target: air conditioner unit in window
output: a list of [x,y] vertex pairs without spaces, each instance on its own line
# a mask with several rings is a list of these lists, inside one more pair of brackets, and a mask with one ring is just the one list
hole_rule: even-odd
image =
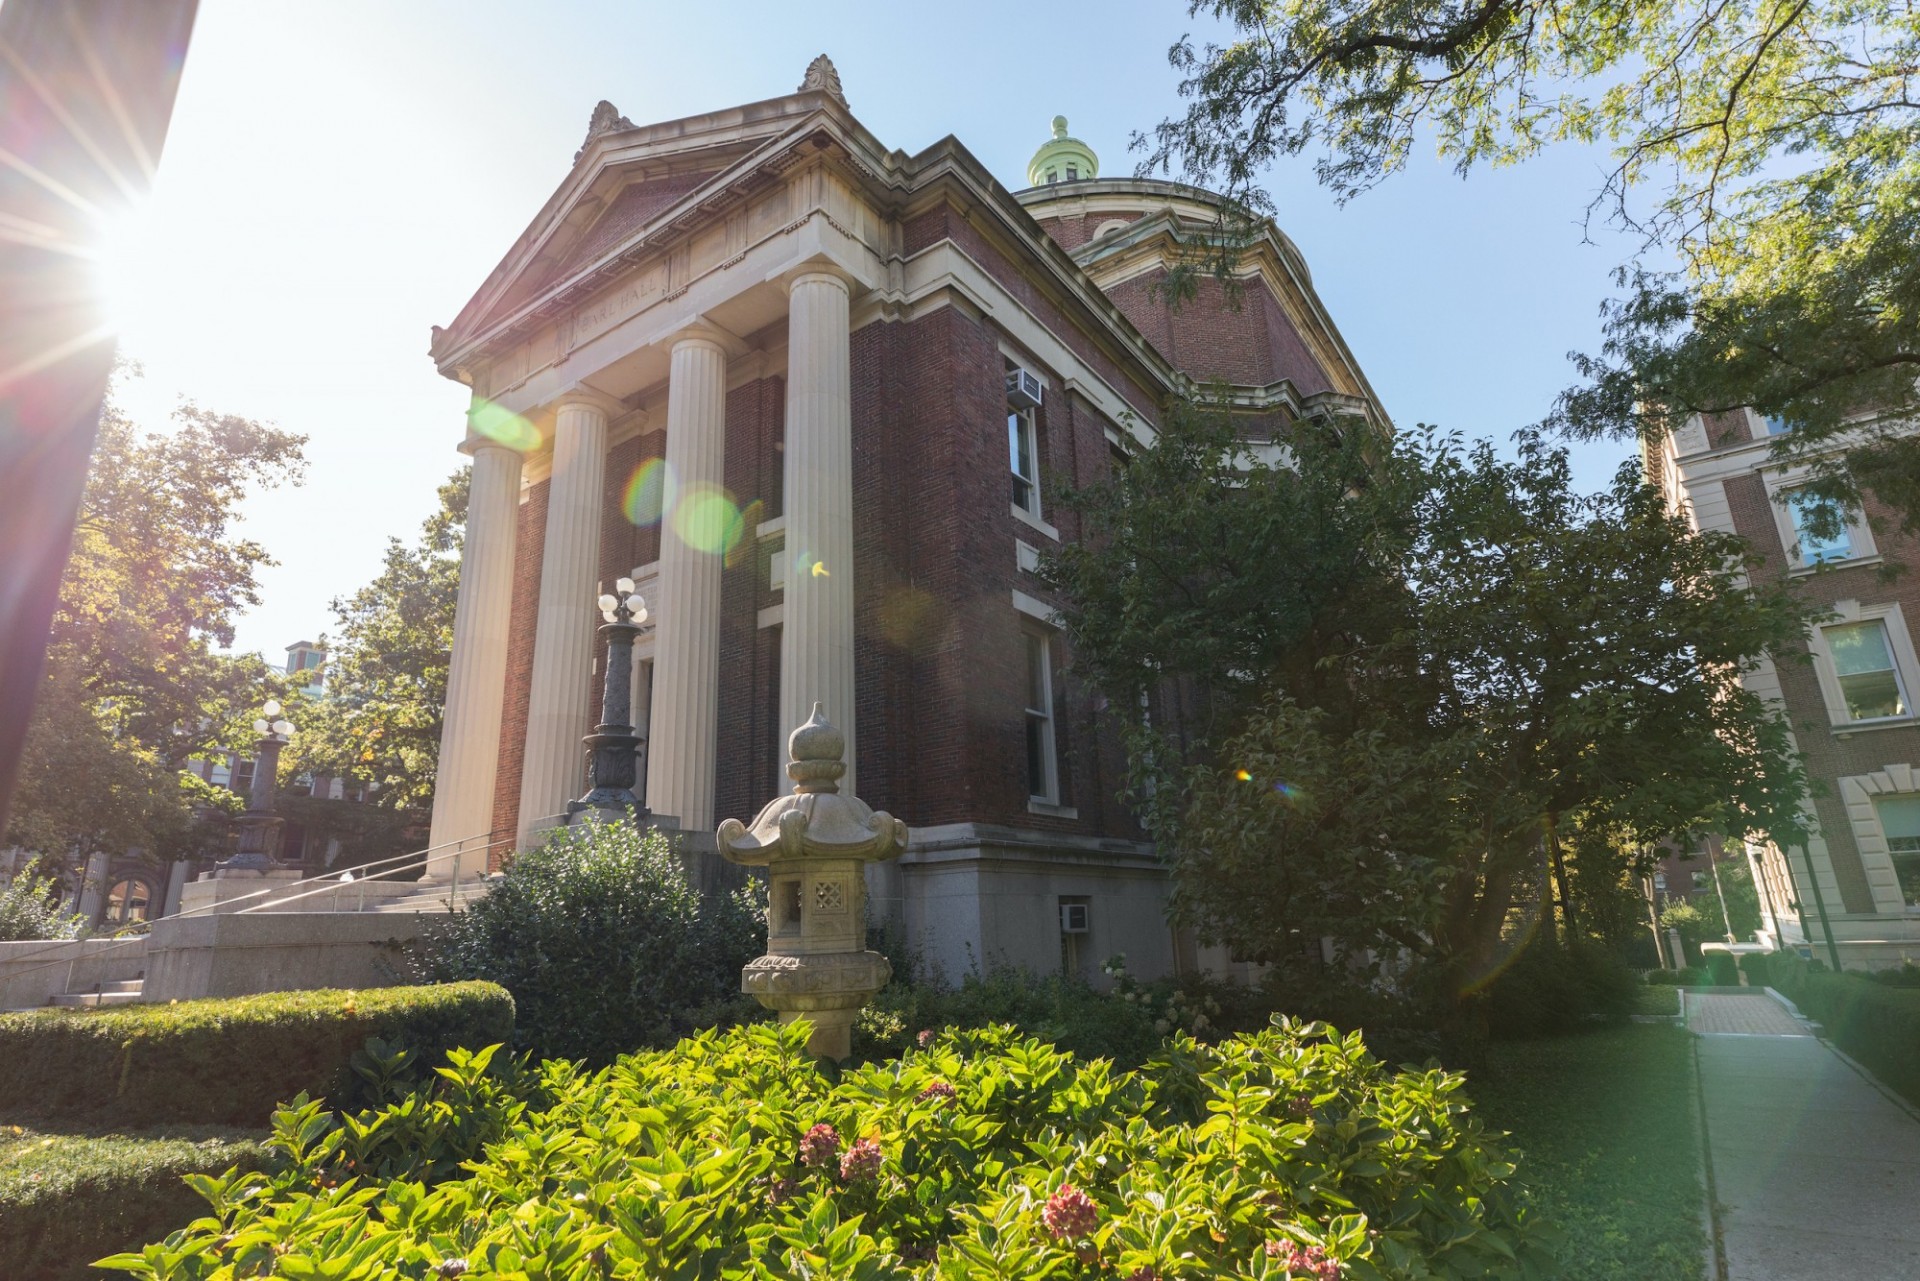
[[1037,408],[1042,403],[1044,387],[1038,376],[1024,369],[1016,368],[1006,373],[1006,390],[1009,403],[1017,409]]
[[1084,934],[1089,932],[1089,905],[1084,903],[1061,903],[1059,907],[1061,933],[1066,934]]

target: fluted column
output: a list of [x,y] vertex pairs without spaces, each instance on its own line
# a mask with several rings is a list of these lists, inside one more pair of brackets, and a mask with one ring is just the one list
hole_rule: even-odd
[[[504,445],[483,441],[474,448],[446,699],[434,797],[430,843],[444,853],[453,842],[465,842],[458,859],[461,877],[486,873],[504,694],[522,466],[520,453]],[[434,860],[428,872],[435,879],[449,878],[454,870],[454,859]]]
[[677,816],[683,829],[707,830],[713,828],[717,738],[717,695],[723,547],[703,546],[701,511],[707,496],[717,496],[724,481],[726,350],[715,338],[695,332],[674,341],[670,361],[665,455],[672,499],[662,523],[653,699],[650,720],[646,805],[656,814]]
[[788,374],[784,453],[786,578],[781,647],[780,725],[791,726],[805,723],[817,701],[830,721],[844,732],[847,769],[841,787],[853,792],[856,731],[854,637],[849,288],[839,275],[822,271],[800,275],[790,286]]
[[516,841],[524,847],[540,821],[557,815],[584,789],[584,737],[590,728],[597,576],[609,406],[593,394],[568,393],[559,403],[555,431]]

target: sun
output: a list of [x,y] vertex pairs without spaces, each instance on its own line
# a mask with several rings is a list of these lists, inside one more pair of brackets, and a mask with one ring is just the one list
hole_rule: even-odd
[[146,328],[162,313],[164,261],[150,200],[141,200],[98,216],[93,252],[89,254],[94,296],[105,327],[119,338]]

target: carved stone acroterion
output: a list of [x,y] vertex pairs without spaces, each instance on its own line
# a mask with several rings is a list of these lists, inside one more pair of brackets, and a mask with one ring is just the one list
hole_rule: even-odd
[[845,107],[849,105],[843,91],[837,69],[825,53],[815,58],[807,68],[798,92],[820,91],[825,93]]
[[618,130],[632,129],[636,127],[633,122],[624,116],[608,100],[601,100],[596,105],[590,118],[589,129],[581,146],[573,158],[576,163],[597,138],[604,134]]
[[858,1011],[890,979],[890,962],[865,947],[865,863],[896,858],[906,849],[906,824],[839,791],[839,779],[846,773],[844,735],[825,718],[817,702],[809,719],[789,736],[787,772],[795,787],[763,808],[750,827],[730,818],[718,825],[715,844],[723,857],[737,864],[766,867],[769,883],[768,954],[749,963],[742,972],[742,989],[788,1022],[804,1016],[814,1024],[809,1049],[818,1056],[844,1060],[850,1052],[850,1029]]

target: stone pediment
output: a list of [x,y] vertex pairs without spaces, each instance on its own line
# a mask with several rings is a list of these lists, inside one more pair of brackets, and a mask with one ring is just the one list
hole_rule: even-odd
[[701,203],[703,195],[736,188],[815,128],[815,118],[826,114],[850,124],[842,99],[823,89],[808,89],[786,97],[678,121],[636,127],[608,102],[598,104],[571,172],[450,326],[434,330],[433,354],[439,360],[517,316],[584,274],[591,273],[654,224]]

